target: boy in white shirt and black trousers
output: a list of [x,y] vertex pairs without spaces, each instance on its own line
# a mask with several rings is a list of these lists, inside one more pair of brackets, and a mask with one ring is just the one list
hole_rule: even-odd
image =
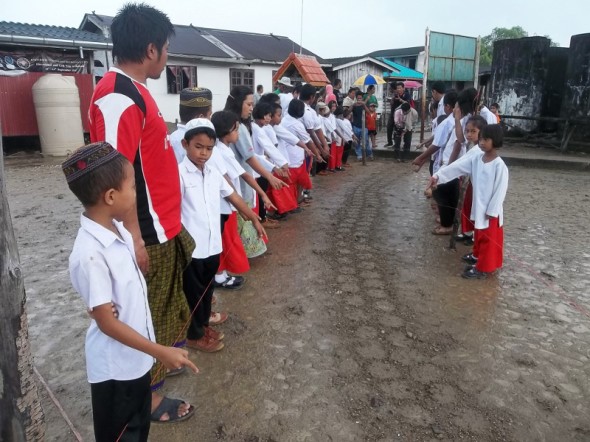
[[261,225],[258,217],[219,172],[205,164],[209,159],[216,144],[217,139],[214,125],[207,119],[196,119],[189,122],[182,144],[186,151],[186,156],[179,166],[182,199],[181,206],[182,222],[197,244],[192,256],[191,262],[183,273],[183,289],[192,314],[191,321],[187,331],[187,346],[205,352],[216,352],[223,348],[223,333],[213,330],[209,325],[212,298],[214,286],[213,281],[219,266],[220,255],[222,248],[220,213],[220,195],[237,208],[241,215],[252,222],[260,237],[266,237],[266,233]]
[[[106,142],[98,142],[78,149],[61,165],[69,187],[85,207],[80,219],[81,224],[69,261],[70,277],[75,290],[81,295],[91,313],[92,321],[87,332],[85,345],[87,374],[90,383],[95,437],[97,441],[131,440],[147,442],[150,425],[151,403],[151,382],[150,371],[157,357],[169,371],[187,366],[196,373],[198,368],[188,359],[188,351],[178,348],[166,347],[156,343],[148,301],[146,282],[137,264],[132,236],[119,220],[135,208],[136,198],[134,168],[126,158]],[[159,419],[167,412],[169,420],[184,401],[170,399],[165,397],[158,408],[162,413],[154,418]],[[188,413],[173,420],[178,421],[186,419],[194,414],[194,407],[188,404]]]

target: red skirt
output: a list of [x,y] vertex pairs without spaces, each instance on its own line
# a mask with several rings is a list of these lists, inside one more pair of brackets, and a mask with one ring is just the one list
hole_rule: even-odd
[[342,167],[342,161],[344,150],[344,146],[342,145],[338,146],[337,144],[336,146],[336,167],[338,168]]
[[223,249],[220,258],[220,263],[218,273],[225,270],[237,274],[244,273],[250,270],[248,259],[245,250],[238,232],[237,214],[234,210],[227,220],[222,235],[222,245]]
[[306,166],[305,161],[302,165],[296,168],[290,168],[290,172],[291,180],[290,189],[296,202],[298,201],[299,195],[299,186],[307,190],[312,189],[312,184]]
[[335,142],[332,142],[330,146],[330,156],[328,160],[328,168],[329,170],[333,170],[336,168],[337,164],[337,147]]
[[489,218],[489,227],[486,229],[476,229],[475,233],[473,254],[478,258],[476,269],[481,272],[492,272],[502,267],[503,261],[503,227],[499,226],[499,218]]
[[473,232],[475,229],[474,222],[470,219],[471,213],[473,194],[473,190],[472,185],[470,182],[466,190],[462,209],[461,224],[463,233]]
[[277,207],[278,213],[284,213],[288,212],[297,208],[297,200],[294,198],[292,188],[291,190],[292,184],[289,179],[283,178],[275,174],[272,174],[276,177],[289,184],[290,188],[284,187],[279,190],[274,189],[270,185],[267,191],[267,194],[274,205]]

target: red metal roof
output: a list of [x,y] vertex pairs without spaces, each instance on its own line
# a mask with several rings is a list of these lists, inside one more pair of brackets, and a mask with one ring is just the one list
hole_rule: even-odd
[[273,83],[285,76],[289,76],[290,71],[296,70],[306,83],[312,84],[314,86],[322,87],[329,83],[329,80],[316,58],[312,56],[296,54],[292,52],[284,62],[273,77]]

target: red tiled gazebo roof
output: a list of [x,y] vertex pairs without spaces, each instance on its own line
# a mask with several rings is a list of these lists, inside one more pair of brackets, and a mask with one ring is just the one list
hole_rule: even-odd
[[273,84],[281,78],[285,76],[292,77],[295,70],[305,82],[315,86],[322,87],[329,83],[329,81],[325,73],[316,58],[312,56],[297,54],[292,52],[284,62],[273,77]]

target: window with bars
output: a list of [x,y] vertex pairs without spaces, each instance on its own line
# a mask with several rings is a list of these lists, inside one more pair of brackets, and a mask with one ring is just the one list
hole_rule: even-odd
[[190,87],[196,87],[198,83],[197,80],[197,66],[167,66],[166,70],[168,94],[179,94],[182,89]]
[[253,91],[255,87],[254,76],[254,69],[230,69],[230,89],[236,86],[245,86],[250,87]]

